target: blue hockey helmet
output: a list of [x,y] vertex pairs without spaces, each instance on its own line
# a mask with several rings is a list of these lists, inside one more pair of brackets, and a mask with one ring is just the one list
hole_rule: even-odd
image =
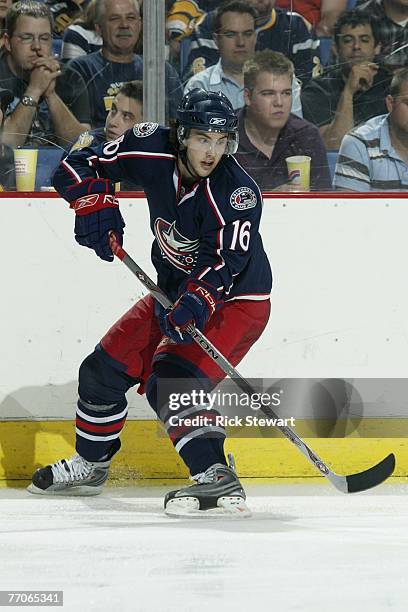
[[223,93],[207,91],[199,88],[195,88],[188,92],[183,98],[177,110],[177,117],[178,121],[177,136],[180,144],[184,144],[184,140],[188,137],[188,133],[190,129],[202,130],[207,132],[228,133],[228,142],[226,150],[227,155],[236,153],[238,146],[238,119],[229,100]]

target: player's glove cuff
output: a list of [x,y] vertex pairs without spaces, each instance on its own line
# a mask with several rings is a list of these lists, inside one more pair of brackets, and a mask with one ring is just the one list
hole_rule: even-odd
[[115,191],[114,183],[111,180],[103,178],[88,178],[78,183],[76,183],[67,188],[66,199],[71,202],[81,198],[84,196],[97,194],[114,195]]
[[70,204],[70,208],[74,209],[77,216],[84,216],[108,208],[119,208],[118,200],[112,195],[108,194],[89,194],[91,195],[86,195],[75,200]]
[[207,320],[213,315],[219,302],[219,292],[215,288],[210,285],[206,283],[199,284],[196,280],[192,280],[187,283],[186,287],[186,291],[194,295],[204,301],[207,307],[208,311],[208,315]]
[[178,299],[172,308],[165,311],[159,319],[161,328],[165,335],[177,343],[188,343],[192,341],[191,337],[186,331],[190,324],[194,324],[196,328],[202,331],[205,327],[208,321],[215,312],[217,305],[216,295],[207,287],[192,281],[187,283],[186,290]]

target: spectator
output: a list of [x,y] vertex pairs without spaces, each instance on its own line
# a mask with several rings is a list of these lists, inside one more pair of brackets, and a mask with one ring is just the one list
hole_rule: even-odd
[[200,6],[193,0],[175,0],[177,1],[166,2],[166,42],[169,61],[180,75],[182,70],[181,63],[181,47],[182,39],[191,35],[196,24],[204,18],[206,13],[200,2]]
[[12,4],[12,0],[0,0],[0,47],[4,46],[3,45],[3,37],[5,30],[5,19],[7,11],[11,5]]
[[[257,14],[254,8],[241,0],[229,2],[216,11],[213,24],[214,34],[213,34],[220,56],[219,62],[200,72],[189,80],[185,88],[185,92],[197,87],[209,91],[220,91],[228,97],[235,110],[244,107],[244,84],[243,67],[245,62],[254,55],[256,41],[255,22]],[[292,86],[292,112],[302,117],[302,111],[300,97],[300,86],[294,76]]]
[[405,0],[359,0],[357,10],[364,10],[368,12],[376,18],[378,23],[379,40],[382,46],[380,59],[388,69],[394,70],[408,65],[408,2]]
[[95,10],[96,0],[91,0],[82,16],[81,16],[65,29],[63,36],[63,41],[61,51],[61,57],[62,61],[67,61],[99,50],[102,46],[102,39],[100,35],[95,29]]
[[[61,60],[65,62],[75,58],[83,56],[100,50],[102,46],[102,38],[95,28],[95,22],[96,0],[91,0],[87,6],[83,14],[64,30],[61,51]],[[142,55],[143,48],[142,33],[140,35],[134,50],[136,54],[140,51]]]
[[[0,191],[15,189],[15,180],[14,159],[13,150],[8,146],[1,142],[0,145]],[[14,97],[14,95],[8,90],[0,88],[0,136],[2,132],[4,117],[4,112],[7,107]]]
[[61,70],[59,64],[52,56],[52,16],[44,3],[27,0],[12,5],[7,13],[6,20],[5,47],[0,56],[0,85],[12,91],[14,98],[5,111],[6,117],[3,128],[3,142],[14,147],[24,145],[46,146],[54,142],[64,147],[82,132],[89,127],[89,103],[85,85],[80,76],[69,70]]
[[[110,110],[106,118],[105,126],[91,131],[87,131],[80,135],[78,139],[71,148],[70,153],[74,151],[100,143],[117,139],[129,129],[131,129],[135,124],[143,122],[143,85],[142,81],[132,81],[123,84],[114,99]],[[135,183],[121,182],[121,191],[139,190],[142,188]]]
[[[256,50],[271,49],[285,53],[294,64],[296,76],[303,82],[307,82],[313,74],[319,73],[319,59],[316,52],[319,42],[313,39],[304,19],[299,15],[274,8],[275,0],[247,0],[247,4],[255,8],[259,14],[256,23],[257,39]],[[218,62],[219,56],[215,41],[213,39],[213,21],[215,15],[213,11],[206,15],[205,19],[195,27],[192,36],[187,68],[184,72],[183,78],[187,78]]]
[[168,7],[166,18],[166,36],[172,50],[176,56],[179,52],[179,47],[181,39],[191,34],[195,24],[205,16],[205,11],[193,0],[177,0]]
[[59,1],[51,0],[45,0],[45,2],[52,14],[54,27],[54,33],[57,37],[61,37],[67,27],[83,13],[90,1],[91,0],[63,0]]
[[245,62],[254,55],[256,42],[255,21],[257,14],[254,8],[245,1],[237,0],[217,10],[215,14],[213,35],[220,57],[219,61],[214,65],[207,68],[191,78],[185,88],[185,92],[198,87],[208,91],[221,91],[230,101],[235,110],[243,106],[243,93],[244,87],[243,66]]
[[[143,75],[143,60],[141,56],[134,53],[134,48],[138,40],[141,30],[141,23],[138,0],[96,0],[95,26],[103,41],[102,49],[70,61],[67,65],[79,73],[87,84],[91,106],[91,122],[93,128],[101,127],[105,124],[106,114],[109,110],[114,97],[123,83],[132,80],[141,80]],[[175,117],[177,106],[182,96],[182,90],[180,80],[174,69],[166,61],[166,115],[168,119]]]
[[322,37],[331,37],[333,34],[334,25],[341,13],[345,11],[347,7],[347,0],[277,0],[277,6],[283,9],[299,13],[309,22],[314,29],[317,36]]
[[335,171],[334,185],[337,189],[345,191],[406,191],[408,187],[408,68],[402,68],[395,73],[391,83],[390,93],[387,97],[386,102],[388,113],[371,119],[345,136],[342,142]]
[[306,155],[311,157],[311,177],[310,186],[311,190],[330,190],[331,184],[326,153],[319,131],[313,124],[291,114],[291,101],[292,95],[291,84],[294,71],[293,63],[280,53],[266,50],[256,54],[254,58],[244,65],[245,107],[239,114],[239,147],[236,156],[239,162],[258,183],[262,189],[272,189],[276,191],[289,191],[291,187],[288,183],[288,173],[285,158],[295,155]]
[[391,78],[391,74],[375,62],[380,50],[380,46],[374,20],[368,13],[351,11],[343,14],[336,23],[333,50],[337,57],[337,65],[326,67],[323,75],[312,80],[306,85],[302,93],[303,114],[305,118],[320,127],[320,132],[328,149],[338,149],[344,135],[355,126],[386,111],[385,100]]

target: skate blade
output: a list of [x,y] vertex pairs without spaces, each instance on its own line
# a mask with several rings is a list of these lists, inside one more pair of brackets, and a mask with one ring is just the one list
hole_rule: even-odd
[[164,510],[166,515],[177,518],[202,518],[206,519],[223,518],[247,518],[251,516],[251,512],[242,497],[221,497],[217,502],[217,508],[202,510],[199,509],[200,504],[198,499],[194,497],[183,497],[170,500]]
[[48,496],[63,496],[67,497],[84,496],[94,496],[99,495],[102,491],[102,487],[92,487],[80,486],[58,490],[44,490],[37,487],[32,483],[26,489],[29,493],[37,495]]

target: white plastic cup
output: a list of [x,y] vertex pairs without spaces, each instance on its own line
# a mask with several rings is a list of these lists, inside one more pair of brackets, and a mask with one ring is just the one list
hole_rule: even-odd
[[291,156],[286,159],[288,170],[288,183],[293,186],[299,188],[299,190],[310,190],[310,173],[311,157],[307,156]]
[[22,149],[14,149],[15,174],[16,176],[16,191],[34,191],[35,189],[38,150],[36,149],[20,148]]

